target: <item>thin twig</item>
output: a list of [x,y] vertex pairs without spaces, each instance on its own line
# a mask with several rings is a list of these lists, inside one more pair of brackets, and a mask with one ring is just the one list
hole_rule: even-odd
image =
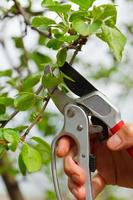
[[9,122],[10,121],[20,112],[18,111],[14,111],[10,116],[8,120],[3,122],[1,126],[0,127],[2,128],[6,126]]
[[37,116],[33,122],[32,124],[31,122],[31,124],[27,129],[22,137],[23,138],[25,138],[34,126],[39,122],[42,117],[42,115],[46,108],[48,104],[51,97],[49,96],[47,99],[40,112]]
[[27,14],[23,8],[24,7],[21,7],[20,3],[17,2],[17,0],[13,0],[15,4],[15,5],[19,12],[23,17],[26,25],[32,27],[30,28],[36,31],[40,34],[46,37],[51,38],[51,34],[49,32],[45,32],[40,30],[36,28],[31,26],[31,22],[30,24],[28,17],[27,19]]
[[[8,120],[3,122],[0,127],[3,128],[4,127],[16,116],[20,111],[17,110],[15,111],[10,115]],[[37,95],[42,91],[43,87],[41,84],[37,90],[36,90],[35,94]]]
[[87,40],[87,37],[79,36],[81,37],[72,44],[75,45],[76,45],[76,50],[75,50],[73,55],[69,63],[71,65],[72,65],[76,57],[79,52],[80,51],[81,51],[82,46],[86,44]]
[[81,49],[82,48],[82,44],[80,44],[76,49],[74,52],[74,53],[69,63],[71,65],[72,65],[77,55]]

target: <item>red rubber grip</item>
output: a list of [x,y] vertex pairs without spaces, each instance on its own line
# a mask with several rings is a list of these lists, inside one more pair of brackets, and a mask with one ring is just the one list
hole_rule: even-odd
[[[121,129],[121,127],[125,124],[123,120],[122,120],[115,125],[115,126],[110,129],[110,130],[112,133],[113,134],[114,134]],[[133,147],[129,147],[131,148],[127,149],[127,151],[132,158],[133,158]]]
[[113,134],[114,134],[121,129],[121,127],[125,124],[123,120],[122,120],[115,125],[115,126],[110,129],[112,133]]

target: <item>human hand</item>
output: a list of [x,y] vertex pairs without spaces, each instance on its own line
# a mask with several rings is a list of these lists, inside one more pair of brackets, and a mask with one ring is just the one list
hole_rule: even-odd
[[[128,125],[124,125],[116,134],[112,136],[108,139],[107,143],[100,144],[97,137],[94,137],[91,141],[92,152],[96,157],[97,174],[95,176],[92,180],[93,198],[95,198],[103,189],[107,185],[117,185],[125,187],[133,188],[133,175],[132,171],[133,167],[133,158],[130,157],[126,150],[129,147],[133,146],[133,123]],[[58,141],[57,156],[64,158],[64,170],[68,177],[68,186],[70,190],[77,199],[78,200],[84,200],[86,193],[84,185],[86,179],[86,175],[84,171],[73,159],[76,154],[76,146],[71,138],[67,137],[63,137]]]

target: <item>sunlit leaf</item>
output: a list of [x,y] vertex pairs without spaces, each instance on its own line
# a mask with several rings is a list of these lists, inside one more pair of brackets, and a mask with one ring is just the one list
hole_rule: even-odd
[[32,107],[35,103],[36,97],[33,93],[26,93],[28,94],[23,93],[25,94],[19,94],[19,96],[15,99],[14,104],[15,108],[16,108],[21,111],[23,111],[27,110]]
[[36,74],[33,74],[29,76],[24,80],[23,84],[23,88],[24,90],[28,90],[37,84],[40,80],[40,75]]
[[56,77],[50,74],[46,74],[48,75],[44,75],[42,79],[42,83],[45,89],[46,88],[52,88],[58,85],[62,82],[63,82],[63,80],[62,76]]
[[39,137],[32,137],[32,141],[33,139],[36,143],[37,142],[38,145],[36,147],[40,153],[42,158],[42,162],[45,164],[49,163],[51,159],[51,148],[49,144],[41,138]]
[[10,128],[6,128],[4,129],[3,130],[3,135],[4,139],[8,142],[8,146],[10,150],[15,151],[16,151],[17,148],[19,143],[19,135],[18,131],[15,130]]
[[28,172],[35,172],[39,170],[40,170],[42,163],[41,155],[40,154],[36,149],[32,147],[27,144],[23,144],[22,150],[21,153],[22,159],[26,167]]
[[11,77],[12,75],[12,71],[13,70],[10,69],[6,70],[0,71],[0,77],[4,77],[3,76],[7,77]]
[[92,5],[94,1],[97,1],[95,0],[71,0],[72,2],[80,6],[81,9],[89,10],[87,9],[90,8]]
[[56,22],[52,19],[42,16],[36,16],[38,17],[34,17],[32,21],[32,26],[35,27],[43,27],[47,28],[49,25],[56,24]]
[[126,42],[126,38],[116,27],[112,27],[114,28],[104,25],[102,28],[102,35],[101,33],[100,38],[106,42],[107,42],[108,45],[112,51],[117,60],[120,61],[122,57],[122,55]]
[[92,11],[92,15],[95,21],[97,20],[104,21],[104,23],[110,26],[114,26],[116,23],[117,13],[116,6],[112,4],[104,4],[106,5],[97,6],[99,7],[94,7]]
[[52,38],[54,39],[50,39],[47,44],[47,47],[51,48],[55,50],[61,49],[60,48],[63,43],[64,42],[57,40],[59,39]]
[[76,31],[77,32],[82,35],[84,36],[88,36],[92,34],[97,33],[101,27],[102,23],[101,21],[96,21],[91,24],[88,24],[82,20],[76,20],[72,22],[73,27]]
[[65,62],[67,57],[67,48],[62,48],[62,49],[58,51],[57,56],[57,62],[58,66],[62,66]]
[[39,69],[40,70],[44,70],[44,64],[47,64],[51,62],[51,58],[50,57],[39,52],[33,52],[35,53],[31,53],[30,56],[31,58],[36,64]]
[[1,104],[0,105],[0,114],[4,114],[6,110],[6,109],[5,105]]
[[13,99],[9,97],[4,96],[0,96],[0,104],[2,104],[6,106],[8,106],[13,105],[14,99]]
[[20,153],[18,158],[18,162],[19,168],[23,176],[27,175],[26,174],[26,167],[24,161],[23,161],[21,153]]

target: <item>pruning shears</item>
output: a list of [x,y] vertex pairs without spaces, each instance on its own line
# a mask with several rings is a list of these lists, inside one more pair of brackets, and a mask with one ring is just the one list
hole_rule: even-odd
[[[124,125],[124,121],[121,120],[120,113],[116,107],[109,101],[105,95],[104,95],[98,90],[87,80],[78,72],[71,66],[66,62],[62,67],[60,67],[60,71],[66,75],[64,79],[65,84],[71,91],[80,98],[72,98],[58,89],[58,88],[49,90],[52,94],[52,98],[55,104],[59,110],[64,116],[64,125],[61,133],[57,135],[54,139],[52,143],[52,172],[53,180],[57,198],[57,200],[63,200],[61,196],[57,174],[56,163],[56,149],[59,139],[63,136],[68,136],[72,138],[75,142],[77,146],[78,151],[77,156],[77,160],[79,164],[86,172],[87,177],[85,185],[86,191],[87,192],[85,200],[93,200],[92,194],[91,181],[91,172],[94,172],[96,170],[95,161],[95,157],[91,154],[90,149],[90,128],[91,124],[103,126],[103,130],[102,141],[108,137],[108,128],[114,135]],[[133,157],[133,147],[127,150],[129,154]]]

